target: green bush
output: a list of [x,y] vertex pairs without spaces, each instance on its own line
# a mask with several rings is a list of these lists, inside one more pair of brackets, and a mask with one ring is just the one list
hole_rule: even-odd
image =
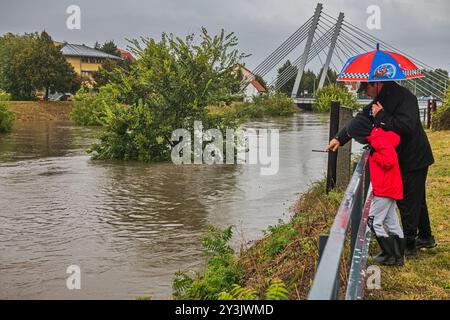
[[442,106],[432,113],[431,120],[431,127],[433,131],[448,130],[450,130],[450,88],[447,92]]
[[11,100],[11,95],[8,93],[0,89],[0,101],[7,101]]
[[285,94],[280,92],[272,94],[265,94],[258,96],[254,97],[252,102],[244,102],[236,105],[236,110],[239,116],[243,117],[247,117],[251,119],[257,118],[261,118],[267,116],[288,116],[293,114],[298,111],[293,102],[292,99]]
[[326,86],[317,91],[316,96],[316,101],[313,107],[313,111],[318,112],[330,112],[330,106],[332,101],[340,101],[341,105],[347,107],[351,108],[356,110],[360,108],[360,107],[355,96],[349,92],[346,87],[334,84]]
[[9,110],[6,106],[5,100],[6,101],[10,100],[10,95],[4,91],[0,90],[0,133],[2,133],[9,132],[12,128],[13,125],[15,121],[15,117],[14,113]]
[[86,126],[93,126],[104,125],[105,119],[107,116],[108,109],[116,109],[118,102],[119,91],[111,85],[106,85],[100,88],[99,92],[95,93],[85,88],[81,88],[74,97],[70,117],[76,124]]
[[[244,288],[237,284],[234,284],[231,291],[229,292],[224,291],[219,294],[218,300],[249,300],[264,299],[262,298],[257,296],[257,292],[251,288]],[[266,291],[264,298],[267,300],[289,300],[289,293],[283,281],[279,279],[275,278],[276,279],[271,279],[270,284]]]
[[234,257],[234,253],[228,243],[232,236],[232,228],[229,227],[223,231],[211,226],[207,235],[203,236],[202,243],[204,252],[209,258],[205,272],[201,275],[194,272],[194,276],[190,276],[183,272],[177,272],[173,282],[174,298],[179,299],[218,299],[221,293],[232,289],[233,284],[237,283],[240,272],[240,269],[237,264]]
[[[201,121],[205,130],[218,129],[225,133],[224,128],[238,128],[239,122],[236,113],[216,114],[212,115],[208,112],[210,106],[218,105],[225,96],[234,94],[240,83],[233,72],[233,67],[245,57],[236,49],[237,39],[232,33],[227,34],[222,30],[219,35],[211,37],[203,27],[199,39],[192,34],[182,38],[164,34],[159,42],[153,39],[132,40],[132,51],[138,58],[129,71],[115,68],[109,83],[120,92],[118,101],[129,106],[130,115],[118,110],[112,112],[105,118],[100,117],[106,123],[105,132],[101,139],[101,143],[92,149],[96,152],[95,157],[99,159],[130,159],[146,161],[155,161],[170,160],[171,150],[178,142],[170,140],[174,131],[182,128],[190,132],[194,132],[194,121]],[[98,117],[94,116],[94,122]]]
[[280,219],[277,225],[268,227],[268,231],[265,234],[267,238],[267,245],[266,250],[267,256],[272,257],[277,255],[282,252],[285,248],[297,234],[297,230],[295,230],[291,224],[286,224]]

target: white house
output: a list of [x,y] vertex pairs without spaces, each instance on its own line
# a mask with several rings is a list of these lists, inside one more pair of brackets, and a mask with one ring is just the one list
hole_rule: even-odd
[[255,75],[248,69],[243,66],[241,66],[241,70],[243,77],[243,79],[248,81],[248,83],[243,92],[244,92],[244,101],[249,102],[253,100],[253,97],[261,94],[265,92],[266,92],[266,90],[262,84],[257,80],[255,79]]

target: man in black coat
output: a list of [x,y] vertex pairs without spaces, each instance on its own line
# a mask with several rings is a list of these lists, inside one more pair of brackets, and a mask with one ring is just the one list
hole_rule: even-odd
[[[404,193],[404,199],[397,202],[401,217],[406,240],[405,256],[417,256],[417,248],[431,248],[437,245],[431,231],[426,200],[425,186],[428,168],[434,161],[430,145],[420,121],[420,116],[417,99],[409,90],[392,81],[361,83],[358,92],[364,92],[374,100],[359,113],[365,115],[373,121],[375,126],[396,132],[402,138],[397,150],[403,183]],[[335,151],[351,139],[344,128],[332,139],[327,147],[328,151]]]

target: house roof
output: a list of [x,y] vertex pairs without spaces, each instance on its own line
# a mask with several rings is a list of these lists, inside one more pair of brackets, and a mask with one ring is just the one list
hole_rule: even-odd
[[114,59],[119,60],[122,58],[109,54],[108,54],[99,50],[83,45],[65,43],[61,46],[61,50],[64,56],[75,56],[88,57],[97,58]]
[[264,92],[266,92],[266,89],[262,86],[260,82],[255,79],[250,82],[255,88],[259,93]]
[[129,59],[131,61],[135,61],[135,59],[131,53],[129,51],[121,49],[118,49],[122,58],[127,59]]

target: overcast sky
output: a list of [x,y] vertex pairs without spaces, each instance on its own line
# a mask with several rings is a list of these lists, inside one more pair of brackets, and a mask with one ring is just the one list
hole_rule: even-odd
[[[223,28],[227,31],[234,31],[239,38],[239,49],[253,55],[245,60],[248,67],[253,68],[269,54],[313,14],[317,0],[130,0],[123,1],[89,0],[0,0],[0,34],[8,32],[20,33],[46,30],[56,40],[84,44],[92,46],[96,41],[114,40],[119,46],[125,48],[127,44],[125,38],[136,38],[141,36],[160,38],[162,32],[172,32],[178,35],[184,35],[190,32],[198,32],[201,26],[205,26],[212,34]],[[414,1],[410,0],[386,0],[382,1],[368,0],[333,0],[324,2],[324,11],[330,15],[337,17],[340,11],[344,12],[346,20],[434,67],[450,69],[450,1],[446,0]],[[66,26],[66,21],[69,15],[65,11],[69,5],[78,5],[81,9],[81,30],[69,30]],[[369,30],[365,24],[369,15],[365,12],[369,5],[378,5],[381,10],[381,30]]]

